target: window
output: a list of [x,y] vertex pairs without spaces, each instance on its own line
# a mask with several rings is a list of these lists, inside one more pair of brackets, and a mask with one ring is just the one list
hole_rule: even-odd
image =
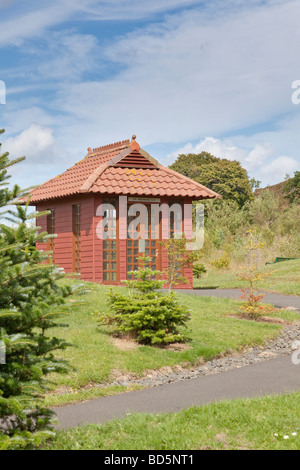
[[107,199],[103,201],[104,204],[108,204],[108,208],[104,212],[105,223],[103,227],[104,233],[107,233],[107,238],[103,240],[103,260],[102,264],[103,276],[103,282],[105,283],[118,282],[118,248],[117,231],[118,227],[117,220],[117,204],[116,200],[112,199]]
[[[55,210],[53,209],[47,209],[50,210],[50,214],[47,215],[47,231],[49,235],[54,235],[55,233]],[[48,240],[47,247],[47,251],[51,251],[52,253],[52,259],[54,256],[55,240],[56,239],[52,238]]]
[[81,205],[72,205],[72,220],[73,242],[73,272],[80,273],[81,265]]
[[[174,210],[170,210],[169,228],[170,232],[170,239],[176,238],[176,234],[183,234],[183,211],[184,209],[182,203],[176,201],[172,201],[169,206],[174,208]],[[184,267],[179,267],[176,271],[176,277],[178,278],[184,275]],[[173,253],[169,257],[169,263],[176,263],[176,259],[173,259]]]
[[117,240],[103,240],[103,281],[106,282],[113,281],[117,281]]
[[[129,231],[128,229],[127,248],[127,279],[132,279],[134,278],[132,274],[128,273],[132,271],[137,271],[139,268],[139,257],[150,257],[151,259],[147,266],[153,270],[160,270],[161,261],[160,258],[160,245],[159,240],[152,239],[152,235],[155,239],[155,235],[151,230],[151,212],[152,208],[151,204],[147,205],[148,213],[148,230],[145,229],[146,240],[135,239],[136,234],[133,230]],[[136,217],[134,216],[128,216],[127,222],[129,227],[130,222]],[[137,232],[141,230],[140,224],[137,228]],[[158,235],[161,237],[161,234]]]
[[139,269],[139,262],[138,257],[142,255],[139,252],[139,240],[135,240],[127,239],[127,274],[128,279],[132,279],[133,277],[134,276],[128,274],[131,271],[135,271]]

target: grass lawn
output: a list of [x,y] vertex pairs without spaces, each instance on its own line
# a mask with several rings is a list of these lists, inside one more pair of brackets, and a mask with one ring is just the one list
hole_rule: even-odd
[[[276,271],[270,278],[260,282],[259,285],[259,289],[279,293],[293,295],[300,295],[300,260],[293,260],[289,261],[286,261],[264,266],[263,271],[264,272]],[[246,285],[245,283],[237,279],[238,267],[235,271],[232,269],[222,272],[214,270],[208,266],[207,269],[208,272],[200,279],[194,279],[194,287],[200,287],[207,288],[211,287],[226,288],[240,288]]]
[[[117,345],[105,326],[98,326],[91,314],[96,310],[107,310],[106,297],[109,288],[102,285],[96,285],[93,292],[80,297],[80,305],[72,307],[72,311],[65,320],[69,324],[69,328],[59,328],[54,333],[58,336],[63,337],[73,345],[59,355],[68,360],[75,369],[66,375],[59,375],[53,374],[51,378],[54,382],[52,391],[46,396],[45,405],[50,406],[56,406],[122,392],[129,388],[116,386],[99,387],[99,383],[109,385],[116,373],[142,375],[144,371],[179,364],[195,364],[201,359],[208,360],[222,353],[237,350],[246,345],[261,344],[267,339],[277,336],[283,326],[276,324],[261,323],[233,318],[227,315],[234,313],[235,302],[230,299],[223,299],[183,295],[179,295],[181,302],[192,310],[192,316],[187,333],[191,339],[187,349],[179,351],[150,346],[141,346],[133,344],[134,348],[123,350]],[[283,312],[280,317],[292,320],[299,317],[293,312]],[[126,289],[121,287],[117,289]]]
[[162,450],[241,449],[300,450],[300,392],[287,395],[270,396],[262,398],[244,399],[215,403],[199,407],[193,407],[176,413],[155,415],[149,414],[134,414],[127,416],[122,420],[115,420],[102,425],[90,425],[59,432],[54,440],[49,443],[47,449],[72,450]]

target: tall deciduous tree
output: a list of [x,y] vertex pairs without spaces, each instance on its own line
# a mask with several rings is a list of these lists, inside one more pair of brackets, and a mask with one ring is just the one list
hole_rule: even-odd
[[234,161],[226,159],[220,159],[206,152],[202,152],[199,154],[180,155],[170,168],[200,183],[221,195],[225,199],[235,200],[241,208],[247,201],[253,199],[252,187],[253,183],[249,179],[247,172],[238,161]]

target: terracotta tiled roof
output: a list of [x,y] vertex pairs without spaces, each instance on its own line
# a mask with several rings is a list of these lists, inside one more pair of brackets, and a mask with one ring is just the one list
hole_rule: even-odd
[[217,193],[174,171],[161,165],[138,146],[134,136],[132,143],[128,140],[93,149],[89,148],[86,157],[60,175],[48,181],[37,188],[31,191],[30,202],[33,205],[38,202],[79,194],[93,193],[156,196],[173,196],[190,197],[196,199],[202,199],[220,197]]

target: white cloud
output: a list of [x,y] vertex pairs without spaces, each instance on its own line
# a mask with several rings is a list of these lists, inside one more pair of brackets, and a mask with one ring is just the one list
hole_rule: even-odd
[[33,56],[37,56],[40,61],[37,67],[38,78],[41,80],[62,80],[75,81],[80,79],[83,73],[92,69],[97,70],[99,66],[98,62],[95,63],[95,59],[100,53],[96,37],[92,35],[84,34],[78,34],[67,31],[61,31],[50,34],[47,38],[47,48],[45,52],[45,47],[38,48],[33,52]]
[[[18,95],[18,102],[9,102],[3,113],[10,135],[21,134],[10,142],[15,146],[24,131],[29,139],[35,136],[28,131],[32,122],[39,123],[41,129],[49,129],[54,140],[41,154],[51,156],[52,169],[46,168],[47,179],[60,171],[54,165],[61,161],[62,149],[68,149],[68,155],[63,151],[64,158],[71,163],[82,157],[88,146],[96,146],[127,138],[135,132],[142,147],[157,143],[176,143],[182,147],[180,153],[202,149],[221,157],[240,160],[253,176],[272,184],[272,179],[281,177],[276,163],[268,173],[268,165],[280,158],[290,158],[288,164],[292,167],[298,159],[300,114],[293,120],[290,116],[300,111],[291,102],[291,83],[299,77],[298,54],[294,45],[299,44],[300,32],[298,22],[300,6],[296,0],[249,1],[244,3],[238,0],[204,2],[183,0],[147,1],[87,1],[55,0],[42,2],[21,0],[18,11],[3,20],[0,32],[0,44],[18,43],[38,35],[43,38],[36,68],[27,63],[32,78],[23,85],[28,88],[38,76],[38,85],[44,79],[58,87],[51,99],[36,95],[30,102]],[[161,16],[160,21],[147,26],[136,24],[132,33],[101,45],[92,34],[78,34],[75,29],[47,32],[47,39],[44,31],[70,19],[135,19],[194,3],[196,7],[174,15]],[[246,137],[240,129],[270,122],[277,123],[271,131]],[[104,79],[98,69],[106,61],[113,64],[111,77]],[[15,72],[26,78],[27,70],[23,63]],[[35,162],[41,161],[37,155],[30,157],[32,149],[22,150]],[[37,44],[31,44],[30,57],[36,54]],[[47,144],[46,132],[41,142],[36,142],[36,146]],[[234,135],[231,139],[217,138],[225,135]],[[184,143],[199,140],[197,145]]]
[[49,152],[53,151],[54,143],[53,133],[50,128],[46,128],[36,124],[31,124],[29,127],[15,137],[8,138],[3,144],[3,151],[9,151],[11,157],[16,158],[25,155],[32,162],[37,159],[42,161],[45,156],[49,156]]
[[270,143],[267,143],[263,144],[258,144],[250,151],[245,159],[245,163],[248,167],[250,169],[255,168],[258,166],[263,164],[266,160],[266,159],[274,154],[274,150],[271,144]]
[[273,181],[278,182],[283,181],[286,174],[293,176],[294,172],[299,169],[299,163],[294,159],[290,157],[286,156],[280,156],[272,161],[267,165],[263,166],[260,170],[261,175],[268,178],[271,174]]
[[9,168],[9,173],[12,177],[13,184],[18,184],[23,188],[40,184],[57,175],[64,171],[74,163],[74,154],[72,155],[61,145],[58,139],[55,139],[53,129],[42,126],[36,123],[31,123],[25,130],[12,137],[8,137],[3,143],[1,148],[1,152],[9,152],[10,159],[13,159],[25,156],[25,160]]
[[[85,19],[102,21],[113,20],[131,20],[143,18],[149,15],[191,5],[199,2],[196,0],[153,0],[149,1],[131,0],[132,1],[117,0],[46,0],[41,3],[40,0],[19,0],[18,5],[18,9],[6,9],[6,16],[1,18],[0,41],[0,47],[4,45],[11,44],[19,45],[24,39],[33,38],[41,35],[48,29],[60,25],[65,21],[75,19],[79,21]],[[8,7],[14,2],[11,0],[2,0],[2,7]]]
[[167,156],[166,161],[169,164],[173,163],[180,154],[199,153],[206,151],[219,158],[223,158],[240,161],[243,167],[246,168],[250,177],[254,177],[262,182],[262,186],[265,186],[283,181],[286,174],[292,175],[299,167],[299,162],[294,158],[287,156],[276,156],[274,149],[269,142],[257,144],[252,149],[235,146],[232,141],[218,139],[211,137],[207,137],[195,145],[189,143]]
[[267,121],[292,110],[291,95],[291,83],[298,74],[298,62],[295,58],[295,49],[290,45],[300,43],[300,33],[298,22],[300,3],[291,0],[282,4],[276,4],[234,13],[227,12],[221,17],[207,18],[201,10],[170,17],[161,24],[138,30],[106,49],[106,57],[124,66],[122,71],[111,79],[104,81],[95,79],[66,87],[62,92],[59,100],[56,104],[62,111],[67,112],[86,123],[87,127],[95,133],[100,130],[101,140],[121,129],[127,134],[134,132],[142,136],[144,144],[192,140],[204,135],[219,135]]
[[207,152],[219,158],[225,158],[231,160],[236,160],[240,161],[244,159],[246,155],[246,151],[233,145],[232,143],[223,141],[219,139],[211,137],[207,137],[198,143],[194,145],[192,143],[188,143],[176,151],[172,153],[167,156],[165,161],[170,164],[174,162],[178,156],[178,155],[183,154],[193,153],[197,154],[203,152]]
[[90,14],[90,19],[95,20],[100,20],[141,19],[151,15],[189,6],[198,4],[206,4],[205,0],[200,1],[198,0],[142,0],[144,1],[136,0],[125,1],[115,0],[100,0],[102,1],[86,2],[88,5],[81,5],[82,11]]

